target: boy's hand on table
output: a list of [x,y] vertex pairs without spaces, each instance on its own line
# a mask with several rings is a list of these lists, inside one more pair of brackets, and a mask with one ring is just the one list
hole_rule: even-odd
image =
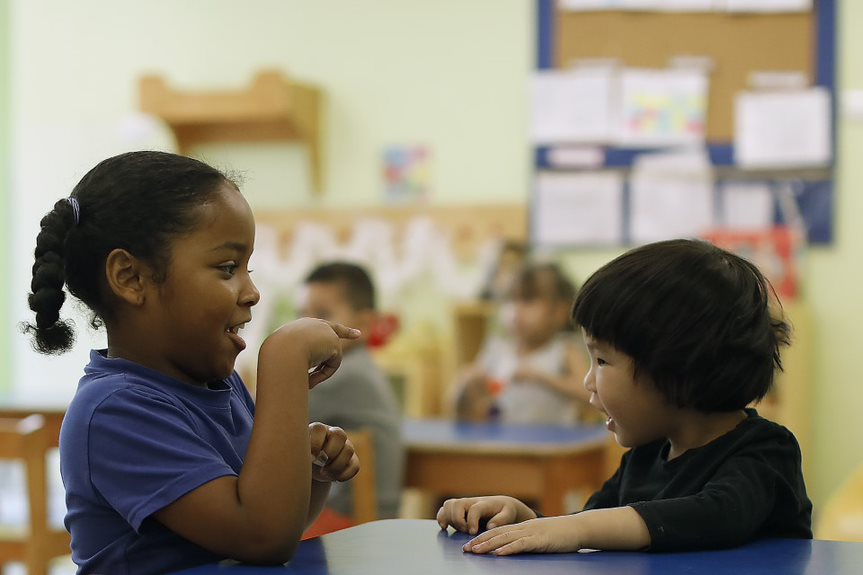
[[442,529],[452,526],[459,531],[475,535],[480,531],[481,523],[485,521],[488,529],[510,524],[522,522],[536,517],[534,511],[517,499],[506,496],[487,496],[483,497],[452,499],[446,500],[437,514],[437,520]]
[[347,481],[354,477],[359,471],[360,467],[359,460],[351,443],[344,430],[338,427],[332,427],[319,422],[309,424],[310,443],[313,479],[320,482]]
[[541,553],[577,552],[581,547],[578,538],[575,516],[562,516],[529,520],[522,523],[494,528],[476,537],[464,545],[463,551],[478,554],[490,553],[501,556],[528,552]]

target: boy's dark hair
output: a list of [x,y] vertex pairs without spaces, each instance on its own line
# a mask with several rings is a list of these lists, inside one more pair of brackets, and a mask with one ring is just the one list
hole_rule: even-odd
[[32,336],[34,348],[41,353],[61,353],[73,346],[74,334],[70,322],[60,319],[60,310],[65,300],[64,287],[93,311],[92,325],[99,328],[111,314],[106,297],[105,261],[113,249],[124,249],[153,266],[158,281],[164,281],[170,261],[170,239],[194,230],[197,216],[196,208],[207,202],[220,186],[227,185],[237,188],[236,184],[215,168],[194,159],[164,152],[143,151],[126,153],[102,161],[88,172],[73,189],[71,196],[77,203],[78,213],[69,199],[60,199],[40,222],[41,230],[37,237],[29,306],[35,313],[35,323],[25,322],[21,328]]
[[577,289],[574,283],[570,281],[558,265],[553,263],[532,263],[524,266],[519,272],[514,280],[511,291],[512,298],[529,300],[549,296],[560,301],[571,303],[575,297]]
[[364,268],[358,265],[346,262],[331,262],[317,267],[308,275],[305,281],[306,284],[317,283],[335,283],[340,285],[348,302],[355,311],[375,310],[375,292],[373,284],[369,275]]
[[573,309],[573,320],[591,336],[634,358],[636,374],[646,373],[671,404],[707,412],[723,412],[737,410],[764,397],[772,386],[775,370],[782,369],[780,348],[790,343],[790,326],[783,321],[777,299],[779,316],[771,315],[773,289],[755,265],[740,257],[705,242],[690,240],[674,240],[650,244],[631,250],[602,267],[589,278],[580,291]]

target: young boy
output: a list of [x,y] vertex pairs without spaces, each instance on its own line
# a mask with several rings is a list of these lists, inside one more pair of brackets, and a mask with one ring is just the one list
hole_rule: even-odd
[[811,538],[811,506],[801,473],[801,454],[794,436],[785,428],[759,417],[748,405],[765,397],[773,382],[775,369],[781,369],[780,348],[789,342],[789,326],[771,313],[771,287],[754,265],[737,256],[701,241],[676,240],[647,245],[630,251],[595,272],[578,294],[573,311],[573,320],[583,331],[592,362],[584,383],[593,404],[607,416],[606,425],[622,446],[630,448],[613,477],[587,501],[584,511],[574,515],[539,519],[524,503],[506,496],[448,500],[438,513],[439,524],[476,534],[484,521],[490,530],[468,542],[464,550],[476,553],[567,552],[585,548],[631,550],[672,551],[732,547],[762,537]]
[[[317,267],[305,280],[305,296],[301,311],[301,315],[340,322],[362,331],[362,339],[350,341],[344,348],[344,357],[337,373],[309,395],[309,421],[320,421],[349,431],[367,429],[373,433],[375,469],[379,519],[398,517],[403,472],[404,454],[401,439],[401,412],[395,395],[384,375],[374,363],[365,343],[365,335],[369,333],[375,313],[375,293],[370,277],[363,268],[350,263],[336,262]],[[349,484],[336,484],[331,491],[328,506],[340,515],[347,517],[352,515],[352,500]]]

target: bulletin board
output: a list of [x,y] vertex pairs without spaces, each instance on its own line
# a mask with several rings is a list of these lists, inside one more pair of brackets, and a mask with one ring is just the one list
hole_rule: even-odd
[[802,72],[815,82],[815,15],[809,12],[763,15],[717,13],[681,13],[575,12],[558,12],[555,24],[554,68],[565,68],[574,61],[589,58],[616,58],[629,67],[665,68],[673,57],[681,55],[707,56],[712,62],[708,100],[707,137],[709,142],[730,142],[733,138],[733,111],[735,94],[747,88],[750,72],[767,70]]
[[[830,244],[833,237],[833,164],[821,169],[741,173],[734,164],[734,94],[747,89],[751,71],[802,71],[813,85],[827,88],[833,100],[833,147],[835,157],[835,59],[836,0],[815,0],[813,10],[806,12],[755,14],[712,12],[699,13],[606,11],[578,12],[559,9],[557,0],[537,0],[537,69],[565,69],[580,59],[615,59],[626,68],[665,68],[675,56],[708,57],[712,63],[707,114],[707,147],[711,163],[718,168],[716,184],[720,185],[724,173],[737,180],[749,178],[767,182],[793,182],[798,206],[806,224],[808,241],[812,244]],[[602,169],[627,169],[638,155],[651,151],[610,146],[603,149]],[[560,170],[550,161],[549,146],[535,146],[534,164],[537,171]]]

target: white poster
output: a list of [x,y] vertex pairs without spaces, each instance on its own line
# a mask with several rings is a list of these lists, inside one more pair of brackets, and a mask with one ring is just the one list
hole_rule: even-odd
[[722,188],[722,208],[721,227],[739,231],[764,231],[773,227],[775,219],[775,209],[773,193],[771,187],[764,183],[743,182],[739,183],[727,183]]
[[642,156],[635,164],[630,179],[630,239],[639,244],[669,239],[697,237],[715,226],[714,180],[707,153],[699,150],[680,153],[659,154]]
[[817,167],[829,165],[832,158],[831,99],[827,89],[819,87],[802,90],[759,92],[741,92],[735,100],[735,160],[739,166],[758,168]]
[[796,12],[811,11],[813,8],[813,0],[724,0],[727,6],[727,10],[733,12],[753,12],[757,13],[772,12]]
[[622,243],[623,221],[623,176],[617,172],[589,172],[585,173],[541,173],[536,177],[532,229],[533,240],[540,246],[618,245]]
[[614,103],[614,72],[608,68],[588,68],[568,71],[542,71],[535,74],[531,86],[531,118],[530,133],[531,141],[536,144],[586,143],[604,143],[610,139],[612,130],[611,116]]

